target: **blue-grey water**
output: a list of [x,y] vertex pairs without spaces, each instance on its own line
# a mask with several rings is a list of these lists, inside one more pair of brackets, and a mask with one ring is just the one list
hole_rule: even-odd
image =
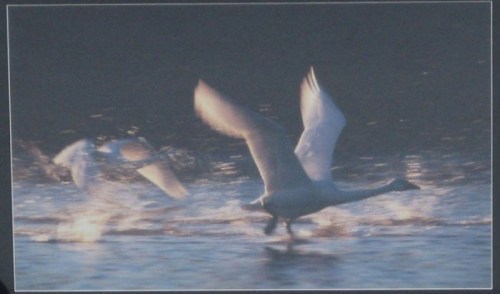
[[491,284],[491,200],[490,163],[488,158],[459,153],[426,152],[422,154],[355,158],[335,166],[333,172],[341,187],[348,189],[375,186],[397,175],[404,175],[421,186],[421,190],[387,194],[363,201],[325,209],[319,213],[299,219],[293,226],[298,239],[292,242],[281,225],[273,236],[266,236],[262,231],[268,216],[262,213],[241,210],[239,206],[262,194],[263,186],[259,177],[241,176],[229,162],[217,173],[186,183],[192,195],[180,201],[167,198],[160,190],[146,182],[111,182],[103,187],[98,198],[89,198],[70,183],[38,183],[22,180],[14,184],[15,257],[16,290],[153,290],[194,289],[313,289],[488,288]]

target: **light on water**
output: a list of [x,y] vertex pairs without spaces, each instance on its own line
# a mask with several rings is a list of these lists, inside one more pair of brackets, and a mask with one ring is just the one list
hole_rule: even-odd
[[263,231],[270,217],[262,212],[242,210],[241,206],[253,200],[264,192],[264,181],[251,169],[245,156],[237,155],[213,159],[210,172],[198,171],[197,176],[184,182],[191,195],[178,199],[169,198],[153,183],[138,179],[101,179],[85,190],[64,182],[46,180],[41,183],[29,170],[17,179],[13,188],[16,290],[173,290],[196,289],[353,289],[488,288],[491,283],[491,165],[489,158],[467,153],[448,153],[438,150],[406,155],[372,155],[338,160],[331,171],[338,187],[345,190],[378,187],[395,177],[408,178],[422,189],[393,192],[360,201],[327,208],[295,220],[294,237],[290,237],[283,226],[278,226],[273,236],[266,236]]
[[92,214],[90,211],[90,213],[77,216],[71,223],[67,224],[62,224],[58,225],[57,230],[56,240],[70,241],[81,242],[94,242],[99,240],[105,228],[105,225],[109,219],[109,215],[102,214],[98,215]]
[[[115,183],[103,190],[117,197],[106,197],[106,201],[81,200],[71,185],[49,184],[39,188],[27,182],[19,182],[14,195],[16,234],[16,273],[18,289],[102,290],[167,289],[344,289],[488,287],[491,280],[490,187],[480,182],[465,182],[457,186],[443,185],[415,174],[414,180],[425,184],[422,190],[391,194],[327,209],[298,220],[295,225],[296,241],[292,242],[282,227],[278,228],[274,236],[265,236],[262,230],[269,217],[265,214],[240,210],[240,206],[262,193],[262,181],[246,177],[229,179],[224,183],[216,174],[214,179],[200,179],[187,185],[193,196],[189,201],[175,201],[167,198],[153,186],[146,183],[128,184]],[[420,168],[433,166],[435,158],[419,157]],[[347,187],[365,184],[360,182],[353,183],[349,180],[338,184]],[[379,167],[363,168],[369,174],[371,170],[380,172]],[[458,167],[463,163],[452,158]],[[63,197],[65,191],[74,197]]]

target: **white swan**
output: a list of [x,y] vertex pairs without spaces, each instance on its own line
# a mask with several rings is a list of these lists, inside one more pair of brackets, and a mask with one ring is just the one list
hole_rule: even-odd
[[186,188],[182,185],[168,165],[157,152],[156,153],[146,140],[142,138],[133,138],[129,139],[112,140],[96,148],[92,140],[84,139],[77,141],[66,147],[52,159],[54,163],[70,169],[72,178],[76,186],[83,189],[90,189],[103,181],[103,169],[117,169],[136,170],[143,176],[155,184],[168,195],[174,198],[182,198],[188,194]]
[[195,110],[199,117],[212,128],[224,134],[245,140],[266,187],[264,194],[249,205],[242,207],[248,209],[263,209],[272,216],[264,230],[266,234],[271,234],[275,228],[279,218],[284,218],[288,233],[293,236],[290,224],[297,218],[319,211],[326,207],[364,199],[392,191],[401,191],[420,188],[404,179],[395,179],[380,188],[355,191],[340,191],[332,181],[331,168],[333,151],[338,138],[345,124],[345,118],[329,96],[322,90],[316,80],[312,66],[309,73],[301,84],[301,108],[304,130],[294,151],[280,126],[256,113],[235,104],[200,80],[194,92],[194,102]]

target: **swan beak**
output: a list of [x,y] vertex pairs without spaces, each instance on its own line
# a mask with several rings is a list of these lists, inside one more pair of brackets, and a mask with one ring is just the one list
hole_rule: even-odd
[[407,189],[412,190],[419,190],[422,189],[418,186],[410,182],[408,182],[408,184]]

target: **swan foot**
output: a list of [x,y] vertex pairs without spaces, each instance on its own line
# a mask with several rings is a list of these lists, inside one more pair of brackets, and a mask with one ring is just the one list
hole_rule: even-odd
[[264,230],[265,234],[268,235],[272,234],[277,225],[278,219],[278,217],[273,215],[272,217],[267,224]]

